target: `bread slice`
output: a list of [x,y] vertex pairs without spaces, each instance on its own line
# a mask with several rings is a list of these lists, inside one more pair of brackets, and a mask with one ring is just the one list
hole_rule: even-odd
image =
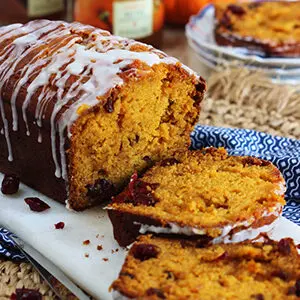
[[216,42],[220,45],[239,47],[244,47],[261,52],[261,54],[268,56],[281,57],[299,57],[300,53],[300,25],[299,21],[300,15],[300,1],[260,1],[258,2],[230,3],[226,2],[224,3],[220,2],[215,4],[215,18],[216,20],[215,35]]
[[285,300],[300,299],[300,257],[294,244],[291,239],[283,239],[278,242],[267,239],[263,242],[230,244],[221,244],[204,247],[196,241],[161,238],[149,236],[141,236],[137,242],[133,244],[127,256],[118,278],[113,282],[112,286],[114,299],[191,299],[212,300],[216,299],[263,300]]
[[128,182],[135,169],[141,172],[157,161],[170,156],[176,151],[187,148],[190,144],[190,133],[197,120],[206,85],[204,80],[177,60],[150,46],[131,40],[111,35],[110,33],[87,25],[57,21],[37,20],[24,25],[16,24],[0,28],[0,132],[0,171],[6,173],[15,173],[26,184],[63,203],[68,198],[68,207],[77,210],[81,210],[109,199],[120,191]]
[[254,238],[261,232],[269,231],[275,224],[282,211],[282,207],[285,203],[284,198],[285,185],[284,180],[279,170],[270,162],[251,157],[229,156],[224,148],[207,148],[202,150],[178,152],[171,158],[157,164],[149,170],[140,178],[134,174],[129,185],[126,190],[114,198],[112,202],[108,207],[108,213],[114,228],[115,239],[123,246],[132,243],[138,234],[148,232],[171,234],[196,235],[203,235],[208,237],[212,243],[227,242],[236,242]]

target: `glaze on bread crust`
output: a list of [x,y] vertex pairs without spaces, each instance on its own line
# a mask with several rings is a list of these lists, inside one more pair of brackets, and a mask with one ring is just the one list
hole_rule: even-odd
[[24,25],[16,24],[0,28],[0,34],[0,167],[0,172],[17,174],[24,183],[63,203],[68,198],[68,206],[78,211],[106,200],[119,191],[128,181],[134,170],[142,171],[155,162],[171,155],[174,151],[187,148],[190,143],[189,135],[199,116],[199,106],[206,88],[205,81],[175,59],[152,47],[135,41],[111,35],[106,31],[78,23],[67,23],[60,21],[38,20]]
[[221,244],[205,247],[197,241],[178,239],[171,239],[149,236],[142,236],[131,248],[127,256],[118,278],[112,284],[114,299],[194,299],[209,300],[220,299],[229,300],[233,299],[248,300],[267,300],[300,299],[300,257],[292,239],[283,239],[278,242],[266,238],[264,242],[229,244]]
[[300,57],[300,1],[291,2],[287,1],[266,2],[252,2],[228,4],[229,3],[219,3],[215,4],[215,17],[216,21],[215,30],[215,37],[216,41],[219,45],[239,47],[244,47],[258,51],[268,57]]
[[270,162],[251,157],[229,156],[224,148],[207,148],[202,150],[178,152],[171,158],[158,163],[147,171],[140,179],[134,174],[128,188],[118,196],[114,197],[112,203],[107,207],[110,218],[114,228],[114,236],[121,246],[125,246],[133,242],[139,234],[147,232],[170,234],[181,234],[191,236],[206,236],[213,243],[227,242],[232,243],[255,238],[262,232],[267,232],[273,228],[280,214],[285,203],[284,199],[285,183],[280,171]]

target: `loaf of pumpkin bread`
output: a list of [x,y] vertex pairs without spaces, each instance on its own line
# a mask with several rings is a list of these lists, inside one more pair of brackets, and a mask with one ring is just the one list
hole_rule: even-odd
[[81,210],[106,200],[117,193],[128,183],[130,176],[135,170],[141,172],[157,161],[170,156],[176,151],[187,148],[190,143],[189,135],[198,118],[199,106],[206,88],[204,80],[177,60],[150,46],[131,40],[111,35],[109,32],[78,23],[67,23],[60,21],[37,20],[24,24],[15,24],[0,28],[0,172],[17,174],[24,183],[61,202],[68,200],[67,204],[72,209]]

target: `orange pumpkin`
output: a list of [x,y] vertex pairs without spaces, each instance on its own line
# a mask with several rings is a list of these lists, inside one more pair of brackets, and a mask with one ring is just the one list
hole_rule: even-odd
[[154,0],[153,19],[153,32],[157,32],[157,31],[161,30],[164,25],[165,15],[165,8],[163,0]]
[[74,11],[74,16],[75,20],[85,24],[89,24],[102,29],[112,32],[113,21],[112,16],[112,5],[113,1],[107,0],[77,0]]
[[187,23],[189,21],[189,17],[198,13],[203,7],[212,2],[211,0],[165,0],[166,22],[172,24],[183,25]]

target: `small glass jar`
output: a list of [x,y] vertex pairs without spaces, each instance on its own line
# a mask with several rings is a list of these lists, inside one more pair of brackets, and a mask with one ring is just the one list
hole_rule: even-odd
[[138,40],[152,45],[156,47],[160,47],[162,40],[162,30],[164,23],[164,5],[163,0],[75,0],[74,19],[79,22],[92,25],[109,31],[113,34]]

